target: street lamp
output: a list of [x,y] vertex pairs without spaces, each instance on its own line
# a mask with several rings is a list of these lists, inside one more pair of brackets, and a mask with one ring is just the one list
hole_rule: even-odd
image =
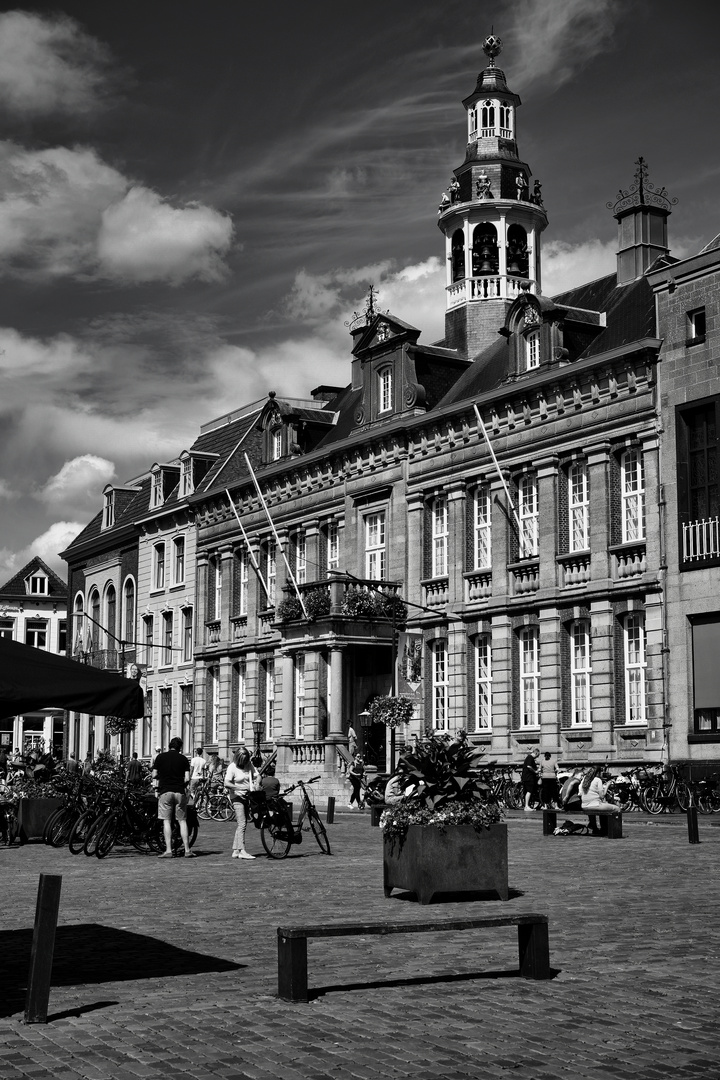
[[262,720],[257,720],[252,722],[252,724],[254,735],[254,747],[253,762],[256,766],[262,764],[262,756],[260,748],[264,724]]

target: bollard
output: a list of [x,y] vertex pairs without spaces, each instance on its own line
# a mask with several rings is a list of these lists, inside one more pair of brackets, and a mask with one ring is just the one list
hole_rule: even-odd
[[326,824],[334,824],[335,796],[329,796],[328,800],[326,818]]
[[40,1023],[47,1023],[47,1017],[56,930],[58,915],[62,877],[57,875],[40,874],[39,882],[24,1019],[25,1024]]
[[687,810],[688,838],[690,844],[699,844],[698,820],[696,807],[691,803]]

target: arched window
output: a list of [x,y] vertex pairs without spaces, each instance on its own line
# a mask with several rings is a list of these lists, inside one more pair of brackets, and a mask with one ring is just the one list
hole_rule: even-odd
[[498,111],[499,115],[499,137],[506,139],[512,138],[512,107],[506,103],[500,103]]
[[106,591],[106,614],[105,627],[107,639],[107,648],[111,649],[115,647],[116,631],[116,614],[117,608],[115,587],[110,583]]
[[386,367],[379,372],[379,399],[378,412],[385,412],[392,409],[392,368]]
[[507,273],[513,277],[528,278],[528,250],[526,230],[520,224],[513,224],[508,227],[507,240]]
[[487,100],[482,104],[481,115],[481,136],[484,137],[495,135],[496,112],[495,107],[495,102],[491,100]]
[[477,139],[478,112],[475,107],[471,107],[468,111],[468,127],[469,139],[473,140]]
[[73,630],[73,642],[72,649],[74,655],[83,652],[86,646],[84,630],[84,602],[82,594],[78,594],[75,599],[74,607]]
[[131,578],[127,578],[124,586],[123,605],[123,618],[122,635],[124,640],[130,643],[134,642],[135,636],[135,587],[134,582]]
[[90,629],[90,635],[92,651],[98,650],[100,623],[100,597],[99,593],[96,589],[91,593],[90,602],[90,616],[91,620]]
[[533,330],[525,335],[525,348],[526,370],[532,370],[538,368],[540,363],[540,330]]
[[282,427],[280,425],[271,432],[271,457],[273,461],[280,460],[282,456]]
[[472,277],[497,274],[499,270],[499,262],[497,230],[493,224],[488,222],[482,222],[474,228],[473,235],[472,258]]
[[456,230],[452,237],[451,247],[452,282],[462,281],[465,277],[465,251],[464,236],[462,230]]

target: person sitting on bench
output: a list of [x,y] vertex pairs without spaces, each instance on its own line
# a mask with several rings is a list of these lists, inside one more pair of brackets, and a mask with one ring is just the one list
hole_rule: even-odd
[[[605,795],[605,786],[601,778],[605,768],[600,765],[589,770],[585,775],[580,785],[580,791],[582,810],[590,812],[594,810],[608,813],[619,814],[621,809],[617,805],[606,800]],[[598,833],[597,820],[594,816],[589,815],[589,827],[593,833]]]

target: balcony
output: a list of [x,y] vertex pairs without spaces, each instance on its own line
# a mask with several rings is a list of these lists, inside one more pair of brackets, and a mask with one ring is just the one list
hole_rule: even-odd
[[449,585],[447,577],[440,577],[421,582],[424,593],[424,602],[427,608],[444,610],[447,606],[449,597],[448,592]]
[[641,576],[646,571],[646,548],[645,541],[629,543],[609,548],[614,562],[614,578],[619,581]]
[[447,286],[447,305],[448,310],[467,302],[506,299],[514,300],[523,292],[537,293],[537,286],[534,280],[522,277],[517,277],[509,275],[490,274],[477,277],[463,279]]
[[513,595],[526,595],[538,591],[539,587],[539,559],[534,561],[514,564],[507,567],[511,575],[512,589]]
[[557,558],[558,570],[558,587],[563,589],[587,585],[590,580],[590,552],[565,554]]
[[307,614],[305,618],[295,590],[290,587],[284,589],[285,597],[276,610],[274,628],[281,628],[286,638],[330,633],[357,638],[390,638],[392,625],[400,626],[404,624],[407,612],[404,604],[398,594],[400,586],[399,582],[391,582],[361,579],[349,575],[333,574],[329,581],[304,583],[299,586]]
[[466,583],[466,603],[473,603],[488,600],[492,594],[492,571],[489,569],[484,571],[474,571],[464,575]]
[[683,569],[693,569],[715,564],[720,558],[720,517],[716,517],[682,523],[682,549],[681,553]]

